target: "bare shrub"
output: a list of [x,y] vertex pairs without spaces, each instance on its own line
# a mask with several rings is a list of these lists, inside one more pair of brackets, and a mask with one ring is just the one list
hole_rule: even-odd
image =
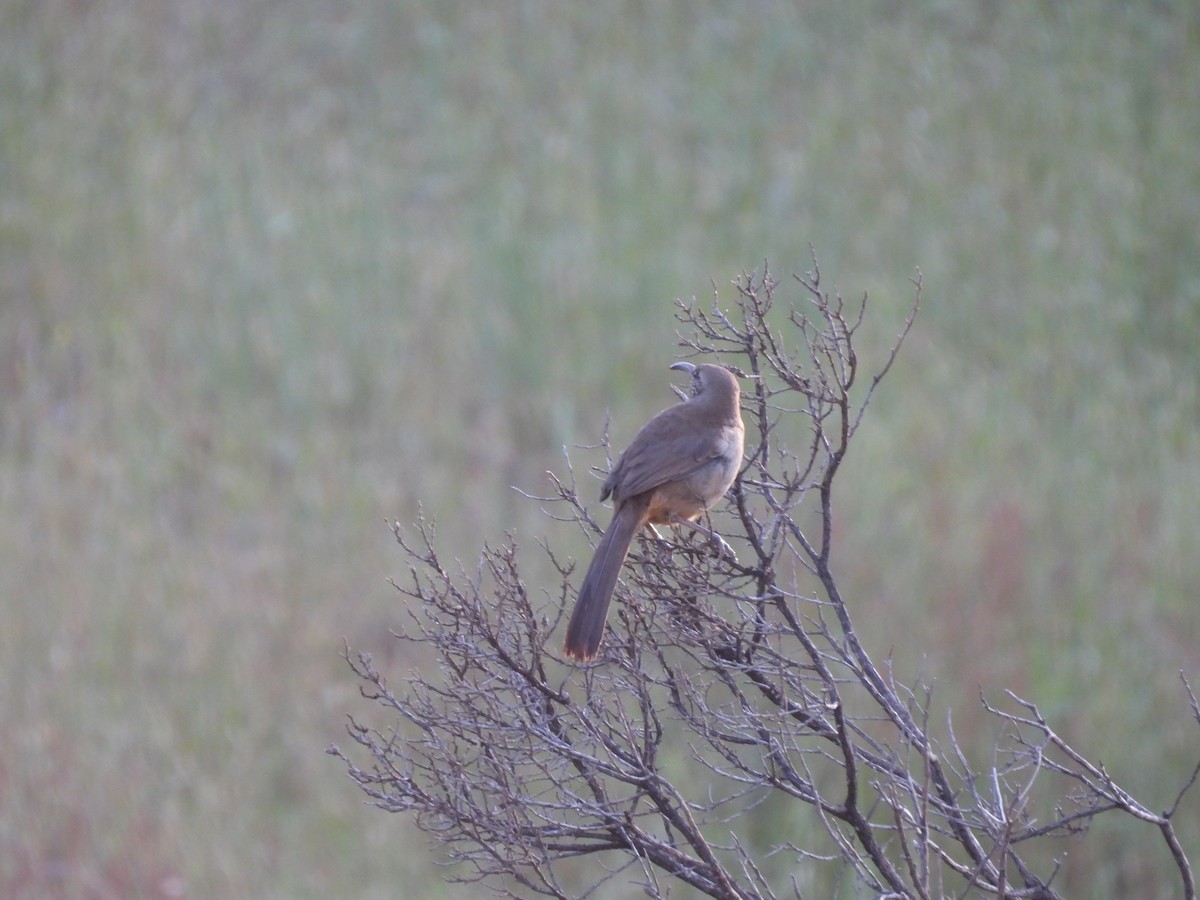
[[[931,696],[926,686],[899,684],[863,647],[831,564],[834,482],[877,385],[887,375],[918,310],[922,283],[896,341],[875,372],[864,376],[854,344],[869,303],[847,303],[823,289],[814,256],[812,271],[796,279],[805,301],[792,310],[773,310],[778,285],[767,272],[739,279],[735,313],[680,303],[678,313],[687,354],[734,363],[743,376],[748,458],[714,524],[738,551],[740,562],[713,558],[704,540],[682,533],[668,551],[649,539],[632,548],[599,660],[585,667],[566,665],[559,654],[562,610],[572,606],[574,564],[542,548],[561,576],[557,597],[547,603],[522,580],[515,541],[484,549],[475,572],[452,571],[439,556],[431,529],[422,521],[413,534],[394,528],[411,573],[399,589],[411,599],[410,625],[397,637],[434,651],[439,665],[391,686],[367,655],[346,655],[367,696],[395,721],[380,728],[352,719],[348,729],[358,751],[332,750],[368,797],[383,810],[410,812],[460,866],[455,877],[491,881],[497,889],[566,898],[612,878],[640,882],[650,897],[666,896],[675,879],[719,899],[802,896],[801,871],[829,870],[828,885],[852,878],[858,891],[885,897],[963,896],[1055,897],[1056,860],[1035,848],[1048,839],[1082,833],[1099,816],[1125,814],[1159,830],[1188,898],[1196,896],[1192,868],[1172,823],[1196,770],[1167,811],[1155,812],[1123,790],[1102,767],[1065,741],[1032,702],[1012,694],[985,709],[1003,726],[989,767],[974,767],[951,732],[939,738],[930,726]],[[769,800],[803,805],[821,841],[810,844],[787,832],[749,839],[749,809]],[[543,502],[549,516],[597,536],[601,530],[579,494],[569,467]],[[1185,680],[1192,715],[1200,723],[1200,707]],[[799,450],[784,445],[787,432],[801,435]],[[599,855],[586,869],[563,861]],[[767,858],[789,861],[782,876]]]

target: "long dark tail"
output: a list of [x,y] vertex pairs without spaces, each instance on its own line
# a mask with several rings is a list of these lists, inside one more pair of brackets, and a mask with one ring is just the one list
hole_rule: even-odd
[[594,658],[602,640],[607,613],[618,576],[634,536],[641,526],[646,504],[637,497],[620,504],[608,529],[597,548],[584,578],[567,630],[563,651],[567,656],[583,662]]

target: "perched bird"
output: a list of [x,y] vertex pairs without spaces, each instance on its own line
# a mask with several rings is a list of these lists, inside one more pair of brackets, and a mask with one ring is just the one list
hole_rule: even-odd
[[635,534],[644,526],[658,524],[687,525],[710,536],[727,548],[723,541],[694,523],[705,511],[722,498],[733,483],[743,460],[744,428],[740,412],[740,392],[737,380],[731,371],[721,365],[678,362],[669,367],[692,373],[692,396],[654,416],[642,427],[607,477],[599,499],[614,498],[614,515],[594,554],[583,581],[568,626],[563,651],[566,656],[583,662],[594,658],[601,644],[607,613],[616,581]]

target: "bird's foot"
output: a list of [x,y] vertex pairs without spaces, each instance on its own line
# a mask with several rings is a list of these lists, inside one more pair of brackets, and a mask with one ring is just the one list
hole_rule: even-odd
[[651,533],[650,543],[654,544],[655,550],[656,560],[660,565],[669,562],[672,555],[673,544],[663,536],[652,524],[648,524],[647,528]]
[[710,535],[709,545],[716,557],[724,559],[731,563],[736,564],[738,560],[735,552],[731,546],[719,535],[713,532]]

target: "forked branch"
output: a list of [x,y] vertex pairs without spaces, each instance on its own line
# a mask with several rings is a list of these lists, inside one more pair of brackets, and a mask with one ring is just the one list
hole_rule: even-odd
[[[387,715],[382,726],[350,720],[354,753],[332,748],[366,796],[384,810],[410,812],[457,863],[451,877],[552,897],[579,897],[610,879],[633,881],[650,897],[666,896],[673,880],[718,899],[799,896],[797,873],[820,895],[849,875],[868,893],[888,897],[1056,897],[1057,864],[1029,851],[1044,840],[1083,833],[1097,816],[1120,815],[1159,830],[1188,898],[1196,897],[1191,863],[1173,824],[1200,770],[1193,771],[1166,812],[1156,812],[1058,733],[1034,703],[1010,693],[1011,708],[984,707],[1009,727],[988,768],[974,767],[950,730],[941,736],[931,727],[932,694],[921,685],[903,685],[877,666],[858,635],[852,611],[864,606],[843,596],[835,568],[833,521],[837,475],[879,386],[893,367],[919,309],[923,281],[916,275],[912,305],[869,379],[857,345],[873,314],[867,295],[849,304],[824,286],[815,255],[795,306],[777,310],[778,285],[765,267],[736,281],[733,305],[679,303],[680,343],[686,355],[725,362],[744,376],[743,411],[748,428],[745,465],[712,525],[737,549],[740,562],[712,555],[703,536],[683,531],[666,548],[656,540],[634,543],[597,662],[571,666],[558,656],[561,609],[571,607],[578,575],[572,562],[541,546],[561,581],[549,596],[526,587],[515,540],[484,548],[474,571],[449,570],[438,555],[433,528],[423,521],[395,535],[410,571],[397,588],[410,601],[408,623],[396,634],[431,661],[391,686],[367,655],[345,654],[365,696]],[[570,460],[540,503],[557,530],[565,520],[594,541],[600,528],[576,488]],[[786,830],[765,836],[753,826],[767,803],[774,809],[803,809]],[[1055,815],[1039,822],[1028,810],[1048,796]],[[1200,725],[1200,706],[1185,679],[1192,714]]]

